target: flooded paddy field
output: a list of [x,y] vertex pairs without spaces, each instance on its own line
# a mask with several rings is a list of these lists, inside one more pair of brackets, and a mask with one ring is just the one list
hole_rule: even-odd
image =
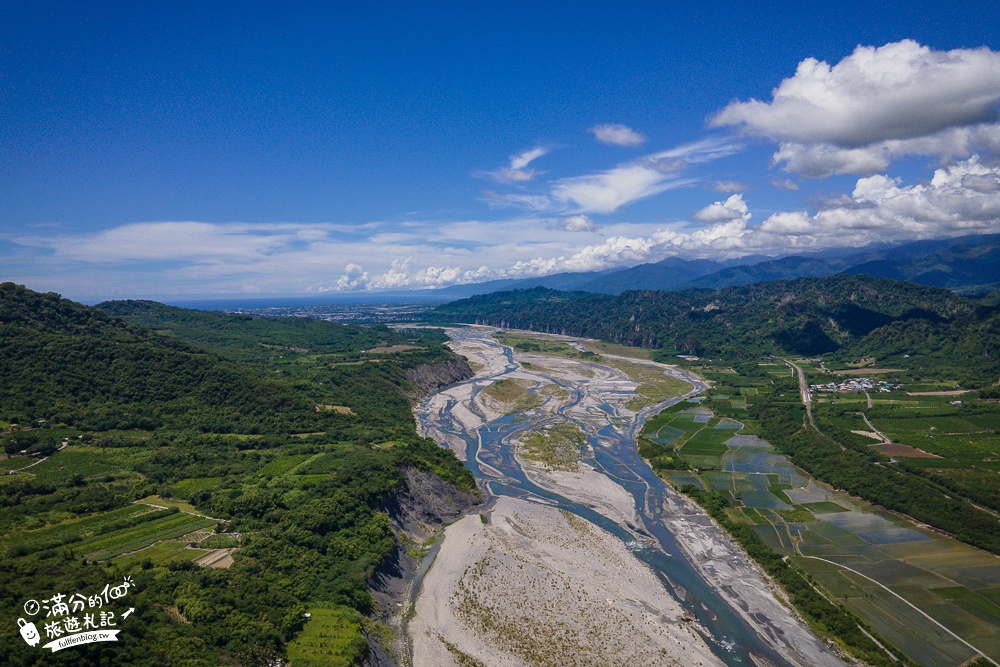
[[[737,434],[724,441],[724,451],[714,453],[697,446],[688,460],[702,470],[664,473],[678,486],[689,484],[722,492],[732,503],[731,518],[749,524],[770,548],[789,557],[827,591],[918,664],[944,667],[963,663],[980,653],[1000,661],[1000,558],[958,541],[813,480],[757,436]],[[716,418],[710,419],[699,432],[690,425],[690,412],[706,410],[705,404],[683,403],[669,409],[647,425],[644,435],[653,439],[673,428],[683,435],[670,441],[682,453],[712,426]]]

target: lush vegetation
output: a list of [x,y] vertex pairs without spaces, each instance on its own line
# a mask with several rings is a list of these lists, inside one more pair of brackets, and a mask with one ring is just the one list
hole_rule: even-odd
[[[993,515],[953,496],[948,490],[912,466],[891,465],[888,458],[871,449],[868,445],[842,439],[835,441],[823,433],[805,426],[802,407],[769,395],[748,409],[749,414],[760,425],[762,436],[791,458],[793,462],[816,478],[889,509],[897,511],[950,533],[960,540],[995,553],[1000,553],[1000,521]],[[788,378],[786,391],[791,392],[793,380]]]
[[824,278],[769,282],[715,290],[688,290],[677,292],[632,291],[616,296],[559,292],[541,288],[479,296],[438,307],[430,317],[435,321],[457,321],[597,338],[622,344],[660,349],[661,358],[679,353],[740,361],[773,352],[808,355],[832,353],[849,360],[871,355],[888,363],[923,363],[959,369],[964,385],[992,386],[1000,375],[1000,311],[993,305],[961,297],[942,289],[878,278],[839,275]]
[[521,436],[518,443],[518,451],[522,457],[551,470],[578,470],[580,460],[586,446],[586,441],[583,433],[577,425],[568,421],[561,421],[537,430],[531,431]]
[[[14,629],[23,602],[59,593],[94,592],[129,575],[134,579],[128,602],[136,612],[120,623],[122,641],[76,647],[45,656],[8,631],[0,640],[6,665],[87,665],[110,664],[161,665],[270,664],[303,629],[307,608],[317,621],[291,652],[307,661],[320,655],[327,664],[356,662],[365,651],[358,637],[373,606],[368,580],[398,547],[385,508],[405,488],[407,467],[432,472],[462,489],[474,490],[474,479],[450,452],[415,434],[411,400],[420,390],[413,377],[431,378],[438,363],[459,364],[436,332],[397,333],[389,330],[301,320],[260,320],[180,310],[146,302],[103,304],[103,308],[142,325],[50,295],[9,284],[0,285],[0,363],[6,383],[0,390],[4,451],[0,490],[0,623]],[[231,567],[205,568],[192,562],[207,551],[189,549],[189,541],[202,548],[238,548]],[[315,651],[314,629],[332,622],[339,638]]]

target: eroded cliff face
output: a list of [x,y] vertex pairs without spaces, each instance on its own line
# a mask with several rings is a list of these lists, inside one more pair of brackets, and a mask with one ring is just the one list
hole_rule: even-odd
[[396,538],[396,547],[392,558],[381,566],[370,581],[370,590],[376,602],[375,619],[395,629],[395,639],[389,646],[380,646],[369,637],[371,649],[363,664],[367,667],[404,667],[411,664],[405,629],[405,619],[411,605],[414,578],[420,562],[417,556],[424,554],[433,539],[438,536],[446,525],[456,521],[481,503],[477,495],[459,490],[431,473],[409,468],[403,470],[407,486],[381,507],[390,517]]
[[429,364],[423,364],[414,368],[406,370],[407,377],[418,387],[421,396],[427,395],[443,387],[472,378],[475,374],[464,359],[449,361],[442,361]]

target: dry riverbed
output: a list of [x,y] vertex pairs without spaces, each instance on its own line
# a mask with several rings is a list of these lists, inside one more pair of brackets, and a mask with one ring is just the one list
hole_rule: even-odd
[[[517,665],[721,665],[699,633],[704,631],[669,593],[655,573],[614,536],[576,516],[547,505],[501,496],[485,514],[467,517],[448,528],[440,552],[422,584],[409,627],[414,665],[498,666]],[[520,413],[540,434],[569,418],[592,439],[579,450],[581,459],[567,463],[564,451],[554,459],[525,448],[525,442],[513,441],[519,466],[532,483],[599,512],[643,540],[631,527],[641,525],[632,495],[610,477],[586,463],[594,448],[606,446],[597,432],[610,425],[625,433],[640,417],[628,404],[635,396],[636,382],[620,369],[586,360],[528,354],[516,354],[517,367],[512,369],[499,348],[465,338],[453,347],[479,368],[476,379],[440,393],[424,405],[429,412],[444,411],[469,433],[512,410],[476,391],[504,379],[534,389],[539,400]],[[671,490],[667,498],[667,524],[688,559],[767,642],[793,665],[834,667],[845,665],[780,599],[780,591],[747,558],[744,553],[687,498]],[[449,445],[465,460],[465,441],[434,427],[431,418],[424,434]],[[514,391],[492,391],[493,396],[514,396]]]
[[487,525],[476,515],[468,516],[447,529],[444,544],[424,582],[416,606],[416,617],[410,624],[415,667],[489,665],[506,666],[537,665],[567,666],[574,665],[721,665],[700,636],[695,622],[685,619],[683,610],[649,569],[632,555],[620,540],[576,516],[554,508],[511,498],[498,498]]

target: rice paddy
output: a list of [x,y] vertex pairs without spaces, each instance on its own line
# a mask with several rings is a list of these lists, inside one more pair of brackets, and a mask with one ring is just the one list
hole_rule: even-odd
[[[943,667],[965,663],[977,654],[968,644],[995,660],[1000,660],[1000,559],[838,491],[809,477],[772,449],[769,443],[732,427],[732,393],[712,396],[702,404],[686,402],[662,412],[647,423],[642,436],[676,451],[696,470],[663,472],[676,486],[690,484],[719,491],[734,503],[729,512],[733,519],[749,525],[770,546],[807,572],[830,595],[851,609],[917,664]],[[879,430],[915,433],[923,429],[924,436],[950,434],[952,438],[995,435],[974,432],[994,423],[981,415],[960,418],[947,416],[934,420],[899,417],[900,429],[875,422]],[[708,407],[724,410],[731,418],[717,418]],[[775,375],[785,372],[776,367],[767,370]],[[855,423],[850,418],[843,419],[843,427]],[[863,395],[856,404],[867,406]]]

